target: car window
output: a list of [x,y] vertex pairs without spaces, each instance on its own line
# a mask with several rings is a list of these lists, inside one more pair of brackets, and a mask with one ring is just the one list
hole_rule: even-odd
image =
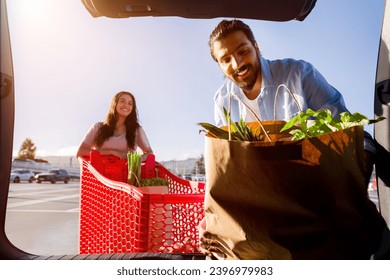
[[[204,138],[199,132],[198,122],[213,122],[213,96],[224,80],[222,73],[211,57],[207,43],[209,34],[222,18],[200,20],[171,17],[156,18],[152,17],[124,19],[93,18],[79,1],[59,0],[14,0],[7,2],[15,77],[15,107],[14,158],[26,138],[31,138],[37,148],[36,157],[49,160],[70,170],[80,170],[80,164],[75,155],[77,147],[91,125],[98,121],[104,121],[111,98],[117,92],[123,90],[132,92],[136,97],[140,121],[147,134],[158,161],[181,160],[200,157],[204,152]],[[290,57],[309,61],[343,94],[349,109],[373,118],[373,104],[372,93],[375,82],[376,62],[382,21],[383,1],[356,1],[352,6],[349,0],[318,1],[315,8],[305,21],[273,22],[250,20],[244,20],[252,27],[262,53],[266,58],[275,59]],[[61,190],[59,197],[63,197],[69,208],[45,209],[45,204],[38,204],[31,208],[26,207],[21,210],[16,202],[10,204],[6,229],[8,237],[17,247],[35,254],[78,254],[78,196],[80,182],[76,180]],[[57,224],[49,240],[39,236],[39,229],[35,232],[36,243],[16,232],[24,231],[23,222],[28,226],[28,220],[38,220],[44,214],[58,214],[65,219],[75,219],[69,229],[66,224]],[[51,183],[32,186],[48,193],[53,191]],[[70,245],[57,242],[65,235],[69,237]],[[18,228],[11,220],[21,218]],[[192,179],[191,174],[184,173],[185,178]],[[372,133],[373,127],[367,127],[368,131]],[[51,173],[63,173],[51,169]]]

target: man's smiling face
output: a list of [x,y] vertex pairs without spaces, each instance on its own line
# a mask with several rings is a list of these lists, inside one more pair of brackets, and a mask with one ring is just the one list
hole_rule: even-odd
[[243,31],[236,31],[219,40],[216,40],[213,44],[213,53],[221,69],[225,75],[227,77],[233,81],[241,88],[245,91],[251,91],[259,75],[260,68],[259,57],[259,52],[258,50],[247,37]]

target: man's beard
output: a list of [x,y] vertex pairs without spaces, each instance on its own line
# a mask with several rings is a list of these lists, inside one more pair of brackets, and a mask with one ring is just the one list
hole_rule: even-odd
[[[232,75],[233,80],[244,92],[252,90],[256,82],[260,69],[259,62],[258,62],[254,64],[248,64],[244,65],[234,72]],[[237,79],[238,75],[239,72],[245,70],[249,70],[251,75],[244,80]]]

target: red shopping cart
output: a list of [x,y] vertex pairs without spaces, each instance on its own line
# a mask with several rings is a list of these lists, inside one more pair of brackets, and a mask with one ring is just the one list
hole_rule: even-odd
[[89,158],[82,158],[81,171],[80,220],[79,253],[86,254],[128,253],[143,252],[178,253],[197,253],[199,244],[197,227],[204,216],[204,198],[205,184],[201,182],[194,182],[183,179],[173,174],[162,165],[155,161],[154,155],[149,155],[146,161],[141,166],[141,178],[152,178],[156,177],[168,180],[170,186],[137,187],[127,184],[127,162],[114,157],[101,156],[97,153],[92,153]]

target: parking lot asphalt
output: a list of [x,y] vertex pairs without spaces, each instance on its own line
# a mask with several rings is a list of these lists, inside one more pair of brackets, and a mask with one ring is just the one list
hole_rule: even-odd
[[21,183],[17,184],[11,183],[8,202],[5,228],[8,239],[16,246],[24,251],[34,254],[41,255],[51,255],[74,254],[78,254],[79,218],[79,182],[72,181],[67,184],[59,182],[55,184],[47,183]]

